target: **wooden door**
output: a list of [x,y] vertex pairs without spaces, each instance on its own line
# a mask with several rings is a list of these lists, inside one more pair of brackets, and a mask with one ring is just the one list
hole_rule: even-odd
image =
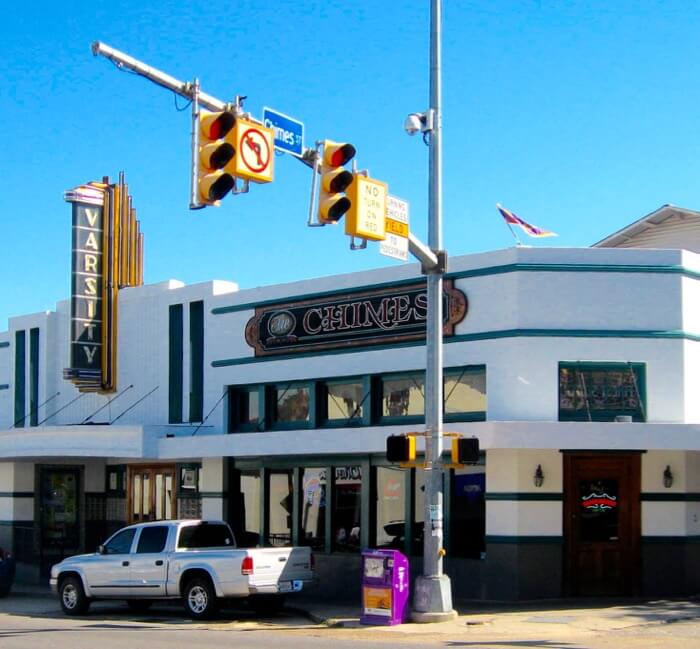
[[600,596],[635,595],[639,589],[641,564],[640,559],[640,455],[636,453],[598,455],[592,454],[565,454],[564,459],[564,477],[565,591],[572,595]]
[[129,476],[128,503],[129,521],[133,523],[147,521],[173,519],[177,517],[176,485],[176,467],[171,465],[141,466],[135,465],[129,467]]

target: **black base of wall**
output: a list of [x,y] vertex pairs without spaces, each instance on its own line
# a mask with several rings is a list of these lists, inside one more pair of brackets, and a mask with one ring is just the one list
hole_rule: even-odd
[[654,597],[663,596],[690,596],[700,594],[700,543],[669,539],[651,541],[643,539],[642,548],[642,592],[644,596]]

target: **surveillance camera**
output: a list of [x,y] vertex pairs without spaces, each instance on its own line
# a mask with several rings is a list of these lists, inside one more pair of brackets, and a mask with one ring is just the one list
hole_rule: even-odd
[[404,128],[407,134],[412,136],[421,131],[423,128],[424,123],[421,115],[417,113],[413,113],[408,115],[404,123]]

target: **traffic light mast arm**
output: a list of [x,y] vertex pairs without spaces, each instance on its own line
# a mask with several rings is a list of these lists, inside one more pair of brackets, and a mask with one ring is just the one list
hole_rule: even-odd
[[[183,82],[161,71],[99,41],[94,41],[91,47],[94,56],[101,55],[113,62],[119,68],[123,68],[131,71],[178,95],[193,100],[196,92],[198,105],[213,111],[220,111],[225,110],[231,105],[195,88],[195,84],[191,82]],[[313,168],[316,157],[316,151],[312,148],[305,148],[301,157],[293,156],[306,165]],[[247,113],[245,117],[249,120],[260,124],[262,123]],[[240,107],[240,101],[236,104]]]

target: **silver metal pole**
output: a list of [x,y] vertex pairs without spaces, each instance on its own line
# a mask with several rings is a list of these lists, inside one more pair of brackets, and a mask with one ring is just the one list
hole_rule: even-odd
[[[437,622],[454,618],[456,614],[452,607],[451,584],[448,576],[443,574],[444,537],[443,516],[443,465],[442,461],[443,441],[443,352],[443,263],[427,273],[428,315],[426,345],[427,358],[426,371],[426,458],[423,575],[417,578],[414,599],[413,620],[420,622]],[[428,216],[429,246],[434,253],[442,250],[442,184],[441,53],[441,0],[431,0],[430,75],[430,110],[433,128],[430,134],[429,165],[429,212]]]

